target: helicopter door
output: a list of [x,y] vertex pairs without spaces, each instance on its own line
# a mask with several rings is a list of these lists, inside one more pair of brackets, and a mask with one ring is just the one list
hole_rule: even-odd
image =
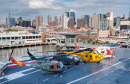
[[61,71],[61,67],[59,63],[56,65],[56,67],[57,71]]
[[54,65],[49,65],[49,69],[50,71],[54,71]]
[[54,65],[54,71],[56,72],[61,71],[61,69],[60,64],[55,62]]
[[54,64],[54,71],[56,72],[57,71],[56,68],[56,61]]

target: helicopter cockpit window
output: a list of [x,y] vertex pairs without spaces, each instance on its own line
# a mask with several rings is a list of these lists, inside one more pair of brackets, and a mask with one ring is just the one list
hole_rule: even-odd
[[112,51],[110,49],[109,53],[112,54]]
[[54,65],[52,65],[51,64],[50,69],[54,69]]
[[93,54],[97,54],[99,52],[95,50],[94,52],[93,50]]
[[104,51],[101,51],[101,53],[104,53]]
[[57,65],[57,68],[61,68],[60,65]]
[[63,67],[63,63],[60,63],[60,66]]

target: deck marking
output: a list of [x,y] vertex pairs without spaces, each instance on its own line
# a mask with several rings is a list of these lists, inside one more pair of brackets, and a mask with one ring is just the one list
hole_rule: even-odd
[[[124,66],[129,64],[130,62],[126,64],[125,64],[120,67],[119,67],[116,69],[110,72],[111,73],[123,67]],[[94,80],[96,81],[97,80],[104,77],[105,76],[110,74],[107,74],[109,73],[105,74],[104,75],[99,77],[96,79]],[[91,81],[86,84],[88,84],[93,83],[91,82],[95,82],[93,81]],[[121,73],[121,72],[120,71],[120,73]]]
[[[27,72],[25,71],[33,70],[35,68],[31,68],[24,70],[14,73],[13,74],[13,75],[16,74],[16,75],[20,73]],[[0,78],[0,79],[7,78],[7,79],[12,76],[12,74],[11,74],[4,76]],[[13,78],[15,76],[11,77]]]
[[71,84],[78,81],[88,77],[96,74],[100,72],[110,68],[121,63],[130,59],[129,57],[128,59],[126,59],[113,65],[108,67],[101,70],[88,75],[75,80],[68,83],[66,84]]
[[8,79],[8,80],[0,83],[0,84],[5,83],[12,80],[25,76],[39,71],[41,70],[38,70],[31,72],[27,74],[23,74],[23,72],[29,71],[34,69],[36,68],[31,68],[21,71],[11,74],[8,75],[0,78],[1,79],[5,78]]
[[[59,75],[61,75],[59,73],[51,77],[41,81],[41,82],[35,84],[39,84],[46,81]],[[75,66],[72,68],[68,69],[63,72],[64,73],[77,67],[79,67],[79,66]],[[80,66],[83,65],[85,63],[81,63]]]

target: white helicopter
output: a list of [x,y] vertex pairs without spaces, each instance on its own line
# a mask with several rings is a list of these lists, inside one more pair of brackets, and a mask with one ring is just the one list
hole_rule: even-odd
[[[110,47],[100,46],[102,47],[93,48],[91,49],[96,50],[103,55],[104,58],[113,57],[117,56],[115,55],[117,54],[113,51],[112,51]],[[87,49],[85,47],[81,48],[79,47],[75,44],[76,49],[79,49],[77,50],[81,49],[80,50],[85,49]]]

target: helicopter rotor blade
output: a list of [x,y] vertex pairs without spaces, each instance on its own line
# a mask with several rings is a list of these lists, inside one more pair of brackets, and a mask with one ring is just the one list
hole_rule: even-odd
[[13,51],[12,49],[11,56],[13,52]]
[[38,53],[46,53],[44,52],[35,52]]
[[[10,56],[12,55],[13,51],[12,49]],[[10,61],[10,57],[9,60],[7,61]]]
[[52,52],[59,52],[57,51],[46,51],[44,52],[35,52],[37,53],[41,53]]

